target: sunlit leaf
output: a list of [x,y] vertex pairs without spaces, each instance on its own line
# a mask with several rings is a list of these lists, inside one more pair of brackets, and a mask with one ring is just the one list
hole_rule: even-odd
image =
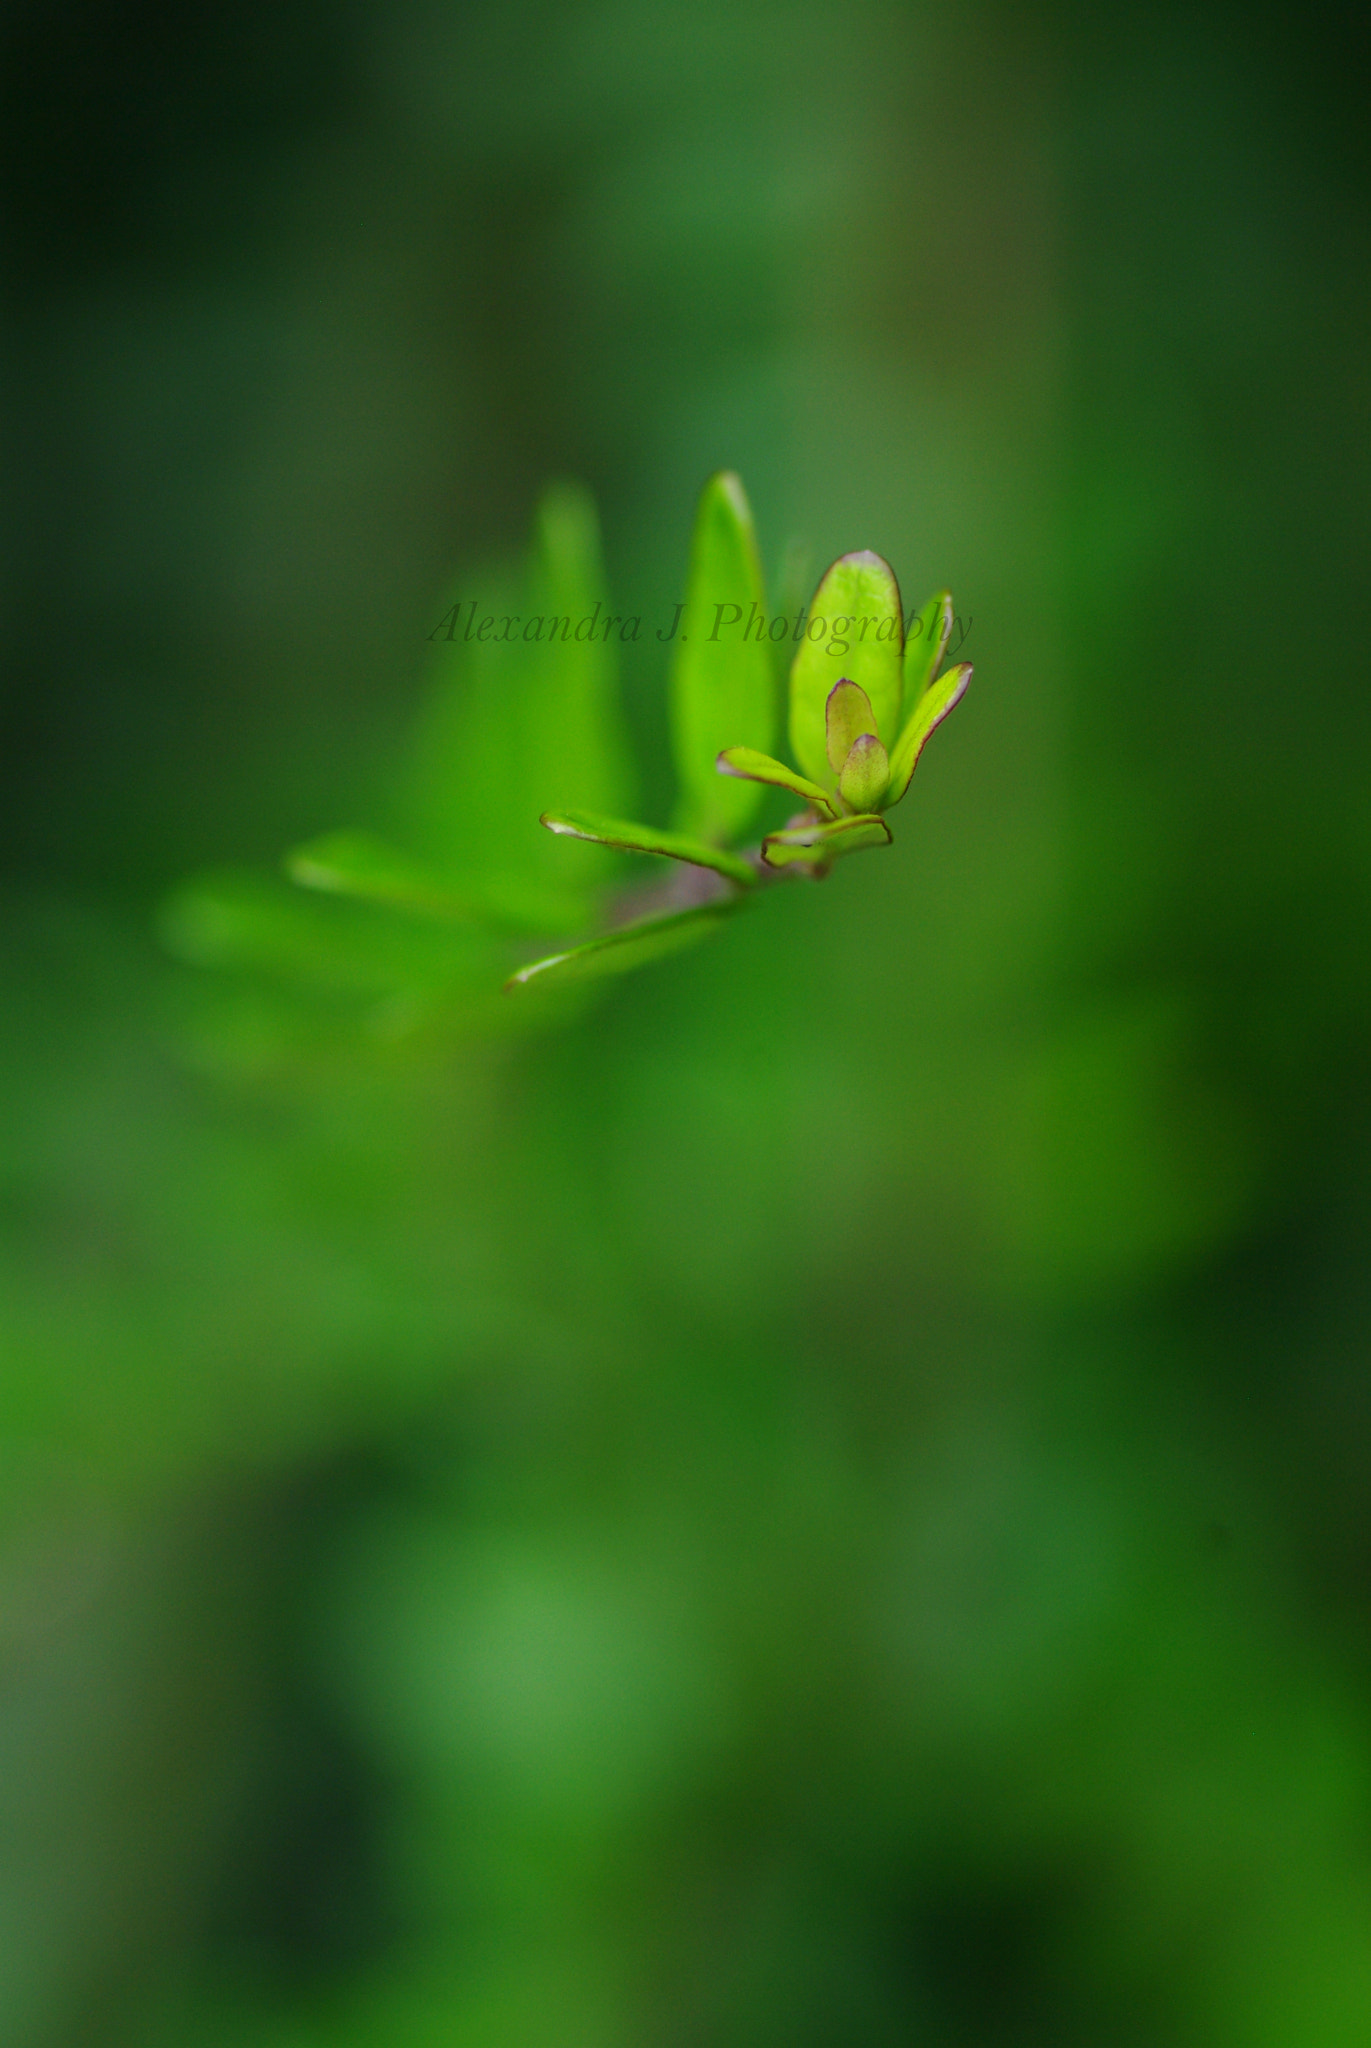
[[596,938],[576,948],[531,963],[519,970],[505,985],[508,991],[531,986],[546,987],[630,971],[687,947],[714,932],[744,899],[735,898],[684,911],[637,921]]
[[877,815],[865,815],[842,819],[834,823],[788,828],[768,836],[762,843],[762,859],[773,868],[802,867],[818,878],[827,873],[834,860],[845,854],[891,843],[892,835],[883,818]]
[[549,831],[608,846],[617,850],[660,855],[712,870],[745,887],[756,882],[756,872],[744,859],[686,835],[605,817],[591,812],[544,812],[541,822]]
[[953,623],[953,600],[950,592],[944,590],[937,593],[927,601],[911,623],[905,644],[903,667],[903,718],[906,724],[912,717],[925,691],[938,672],[945,655]]
[[844,802],[856,813],[871,813],[878,808],[884,796],[889,777],[889,763],[885,748],[878,737],[866,733],[857,739],[848,752],[840,778],[840,793]]
[[766,752],[775,742],[776,684],[764,582],[751,513],[740,479],[722,471],[709,479],[700,498],[693,535],[685,598],[676,641],[670,687],[671,732],[680,790],[677,818],[683,828],[706,839],[729,840],[740,836],[761,800],[759,790],[722,781],[714,771],[719,749],[740,744]]
[[831,690],[843,678],[860,685],[871,702],[877,735],[888,744],[898,727],[902,693],[903,622],[899,589],[894,574],[880,556],[864,551],[843,556],[827,570],[811,603],[805,636],[792,666],[790,693],[790,737],[794,757],[805,774],[831,791],[838,781],[827,752],[826,707]]
[[953,667],[926,690],[900,737],[891,759],[889,783],[885,799],[885,808],[899,801],[906,791],[923,748],[931,734],[956,705],[964,694],[972,674],[972,664],[964,663]]
[[785,764],[750,748],[740,746],[726,748],[718,756],[717,767],[720,774],[749,779],[758,783],[780,787],[800,797],[820,810],[827,817],[837,817],[837,809],[829,793]]

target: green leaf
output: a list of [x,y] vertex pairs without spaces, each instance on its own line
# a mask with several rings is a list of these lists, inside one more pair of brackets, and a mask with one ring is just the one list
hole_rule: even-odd
[[842,556],[825,574],[812,600],[804,638],[791,669],[790,736],[794,757],[805,774],[831,791],[837,784],[827,753],[826,707],[830,693],[840,680],[850,680],[863,689],[871,702],[877,735],[888,744],[898,728],[902,693],[903,622],[900,593],[893,572],[880,556],[867,551]]
[[543,813],[541,822],[549,831],[608,846],[617,850],[660,855],[709,869],[744,887],[753,886],[758,876],[748,861],[689,836],[580,811]]
[[489,876],[472,876],[463,881],[419,861],[377,835],[362,831],[342,831],[322,836],[288,853],[283,865],[291,880],[310,889],[389,906],[415,916],[459,924],[476,924],[508,932],[554,932],[574,925],[583,911],[580,896],[570,888],[555,890]]
[[850,680],[842,679],[835,685],[827,700],[825,710],[826,752],[833,775],[840,777],[852,746],[862,735],[874,735],[878,732],[875,715],[866,692]]
[[931,734],[962,698],[972,675],[972,664],[966,663],[954,666],[926,690],[902,733],[892,756],[889,781],[884,807],[888,808],[899,801],[905,794],[921,753]]
[[770,866],[778,869],[794,866],[806,868],[816,880],[827,874],[835,859],[844,854],[891,843],[892,834],[880,815],[863,815],[842,819],[835,823],[785,829],[768,836],[762,843],[762,859]]
[[223,870],[192,878],[175,891],[161,908],[160,934],[171,952],[193,965],[260,974],[270,980],[345,996],[372,997],[413,989],[442,987],[494,976],[504,951],[499,941],[477,927],[412,923],[385,915],[373,904],[305,895],[281,879],[247,870]]
[[739,743],[766,752],[775,742],[776,686],[764,581],[750,509],[739,478],[731,472],[719,472],[706,483],[696,514],[686,591],[671,673],[670,706],[672,740],[680,790],[676,821],[688,831],[719,842],[738,838],[757,809],[760,792],[720,781],[714,766],[720,749]]
[[953,623],[953,600],[950,592],[944,590],[937,593],[925,603],[913,621],[905,642],[903,672],[903,712],[907,724],[944,659]]
[[438,868],[452,874],[462,888],[495,881],[506,894],[531,889],[576,901],[572,925],[585,922],[591,892],[612,872],[608,857],[585,861],[574,880],[537,820],[550,802],[618,812],[632,805],[632,777],[617,696],[618,646],[635,627],[607,605],[594,504],[581,488],[565,483],[550,488],[538,506],[531,559],[521,575],[489,566],[462,579],[432,647],[433,689],[398,818],[403,837]]
[[635,780],[618,698],[619,648],[631,633],[633,619],[610,610],[601,557],[599,526],[593,498],[584,488],[565,481],[548,489],[539,504],[527,601],[533,609],[526,624],[563,618],[577,620],[566,636],[528,643],[538,649],[529,686],[528,723],[520,785],[534,798],[535,812],[549,800],[618,810],[632,801]]
[[885,748],[879,739],[871,734],[864,734],[857,739],[848,752],[840,777],[840,793],[845,804],[854,812],[868,814],[877,810],[885,793],[889,778],[889,763]]
[[719,773],[785,789],[798,796],[821,811],[827,817],[836,818],[838,811],[830,795],[823,789],[783,763],[750,748],[738,746],[726,748],[719,754],[716,765]]
[[319,890],[392,905],[435,917],[466,921],[477,915],[469,897],[432,869],[404,854],[376,835],[360,831],[341,831],[324,835],[289,852],[283,862],[286,873],[299,884]]
[[532,985],[547,987],[631,971],[684,948],[711,934],[745,899],[736,898],[671,914],[643,919],[610,932],[573,949],[531,963],[519,970],[505,985],[507,992]]

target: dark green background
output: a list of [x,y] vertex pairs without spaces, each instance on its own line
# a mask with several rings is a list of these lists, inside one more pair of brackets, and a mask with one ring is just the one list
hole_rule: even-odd
[[[676,5],[9,7],[2,139],[7,290],[0,931],[0,2031],[10,2048],[371,2048],[880,2044],[1295,2048],[1371,2039],[1371,1551],[1368,639],[1368,81],[1350,18],[1330,9]],[[157,942],[157,906],[183,876],[371,816],[420,707],[436,593],[522,546],[538,489],[565,472],[597,491],[615,597],[657,619],[675,605],[698,485],[723,463],[745,475],[773,572],[788,540],[887,553],[913,602],[950,583],[978,673],[897,817],[895,849],[769,901],[709,946],[628,981],[579,1022],[525,1037],[298,1030],[263,988],[176,964]],[[662,664],[647,640],[623,677],[651,816],[669,805]]]

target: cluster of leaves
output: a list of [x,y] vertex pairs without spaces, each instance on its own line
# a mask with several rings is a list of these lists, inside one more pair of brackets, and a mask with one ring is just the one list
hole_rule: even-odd
[[[393,832],[335,831],[296,849],[284,863],[288,881],[316,893],[313,906],[285,884],[237,872],[198,879],[172,900],[164,927],[176,951],[196,961],[256,969],[373,1000],[373,1015],[399,1026],[434,1009],[471,1015],[493,992],[584,982],[645,964],[706,936],[770,880],[826,875],[840,855],[891,842],[885,814],[904,795],[925,742],[967,687],[968,663],[939,674],[953,620],[950,594],[938,592],[906,626],[896,576],[877,554],[850,553],[831,565],[795,628],[788,724],[795,768],[774,757],[780,693],[761,562],[750,509],[739,478],[723,472],[708,480],[699,503],[670,681],[671,731],[680,791],[671,830],[627,821],[634,779],[618,707],[614,641],[606,634],[438,640],[433,698],[391,805]],[[526,617],[585,620],[605,602],[596,512],[584,491],[558,484],[541,500],[529,564],[505,593]],[[677,866],[667,884],[627,893],[615,886],[615,854],[657,855]],[[798,797],[802,808],[754,846],[745,843],[769,785]],[[593,935],[508,972],[519,938],[589,930]],[[568,835],[599,849],[569,869],[555,843]],[[528,792],[560,797],[566,807],[537,814]]]

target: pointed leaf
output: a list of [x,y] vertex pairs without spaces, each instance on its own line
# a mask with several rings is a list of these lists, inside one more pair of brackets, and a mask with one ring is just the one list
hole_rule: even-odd
[[835,818],[838,814],[832,799],[826,791],[783,763],[748,747],[732,746],[720,752],[716,764],[719,773],[785,789],[801,797],[828,817]]
[[627,851],[660,855],[709,869],[745,887],[753,885],[758,876],[746,860],[689,836],[585,812],[544,812],[541,822],[549,831]]
[[846,853],[890,844],[892,836],[883,818],[875,814],[841,819],[836,823],[786,829],[768,836],[762,843],[762,858],[771,868],[804,867],[817,879],[826,874],[836,858]]
[[889,778],[889,763],[885,748],[877,736],[866,734],[856,740],[849,751],[840,776],[840,793],[844,802],[853,812],[867,814],[877,811],[884,796]]
[[828,698],[837,681],[847,678],[863,688],[871,703],[877,735],[888,744],[898,727],[902,693],[903,622],[898,584],[890,568],[879,555],[865,551],[841,557],[825,574],[811,603],[805,636],[791,669],[790,728],[792,751],[803,773],[832,791],[837,780],[827,753],[826,712]]
[[868,696],[860,686],[844,678],[835,685],[827,700],[825,713],[827,757],[834,776],[841,777],[850,749],[860,736],[877,734],[877,722]]
[[903,673],[903,717],[907,724],[932,679],[937,676],[945,655],[953,623],[953,600],[950,592],[943,590],[929,599],[912,621],[905,643]]
[[899,801],[907,789],[916,765],[928,738],[964,695],[973,671],[970,663],[964,663],[951,669],[926,690],[899,739],[891,760],[890,775],[884,806],[888,808]]
[[697,509],[684,605],[675,646],[670,691],[672,741],[680,788],[677,821],[687,831],[719,842],[737,838],[761,802],[759,790],[719,781],[714,765],[720,749],[738,742],[766,752],[775,742],[776,686],[764,581],[750,509],[739,478],[730,472],[719,472],[706,483]]
[[681,912],[639,920],[602,935],[578,947],[528,964],[505,984],[507,993],[531,985],[546,987],[630,971],[682,949],[709,935],[737,908],[742,899],[731,899]]

